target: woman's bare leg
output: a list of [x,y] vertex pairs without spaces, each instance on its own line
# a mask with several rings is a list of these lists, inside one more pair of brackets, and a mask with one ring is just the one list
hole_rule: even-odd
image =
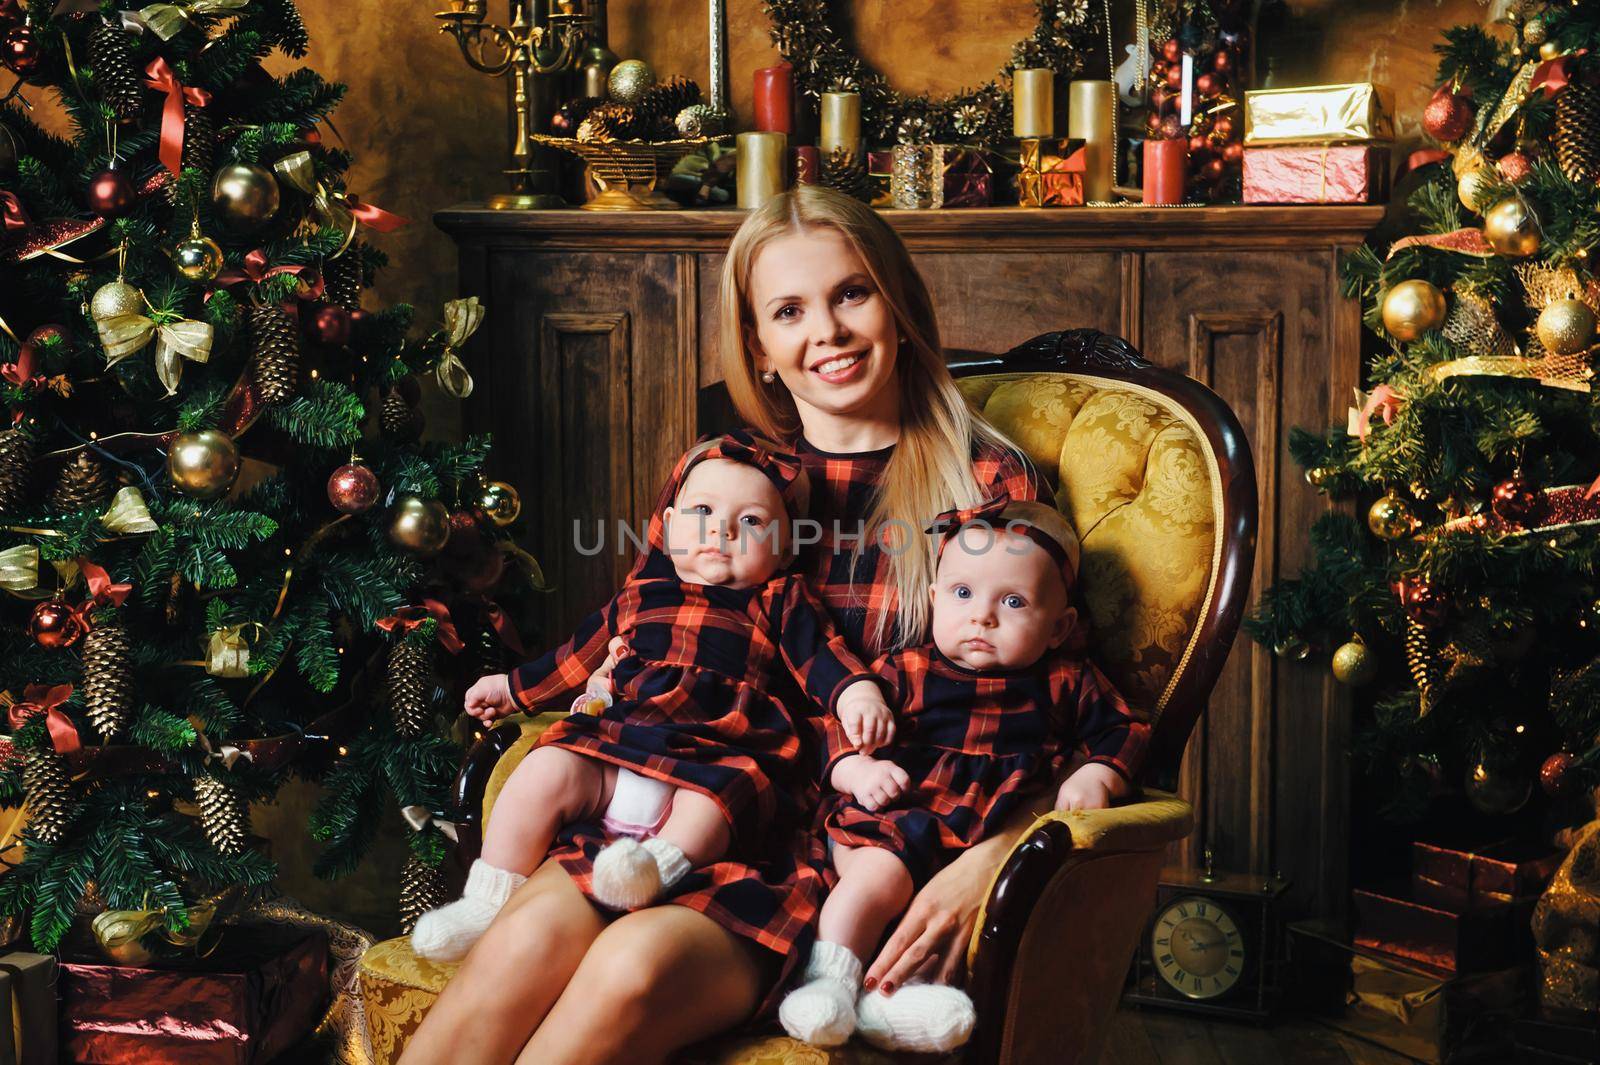
[[399,1065],[504,1065],[512,1061],[565,989],[588,949],[605,928],[605,919],[589,902],[558,863],[547,861],[511,898],[475,948],[468,954],[406,1047]]
[[545,1020],[516,1060],[520,1065],[656,1065],[681,1048],[748,1020],[761,999],[763,975],[755,949],[702,914],[682,906],[663,905],[625,915],[606,927],[593,944]]

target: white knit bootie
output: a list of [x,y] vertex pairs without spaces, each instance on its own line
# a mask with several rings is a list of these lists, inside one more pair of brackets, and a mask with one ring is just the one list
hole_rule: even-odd
[[858,1030],[865,1040],[880,1049],[926,1053],[947,1052],[966,1043],[975,1023],[975,1007],[968,995],[959,989],[941,984],[912,984],[898,988],[891,996],[875,990],[862,995],[856,1005]]
[[471,867],[461,899],[420,915],[411,936],[413,950],[418,956],[435,961],[456,961],[465,956],[487,929],[510,896],[527,880],[527,876],[495,867],[478,858]]
[[862,963],[848,948],[830,942],[817,941],[813,946],[803,977],[803,983],[784,998],[779,1007],[779,1021],[790,1036],[816,1046],[831,1047],[845,1044],[856,1028],[857,1018],[855,1001],[862,981]]
[[648,905],[689,872],[689,864],[682,850],[673,844],[659,838],[646,839],[642,843],[629,837],[622,837],[602,849],[594,860],[591,884],[595,900],[615,910],[633,910]]

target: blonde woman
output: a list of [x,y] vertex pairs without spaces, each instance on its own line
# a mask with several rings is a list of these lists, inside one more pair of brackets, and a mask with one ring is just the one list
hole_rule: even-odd
[[[773,198],[745,219],[726,254],[720,290],[721,357],[726,386],[742,418],[800,455],[812,485],[810,544],[801,555],[813,587],[854,649],[865,657],[926,640],[933,558],[920,529],[943,510],[974,505],[1004,489],[1014,500],[1039,497],[1039,476],[1013,446],[971,413],[944,362],[932,302],[903,242],[871,208],[832,190],[804,185]],[[689,1044],[769,1013],[807,956],[828,871],[821,840],[801,824],[773,827],[783,853],[744,855],[694,872],[658,905],[608,920],[569,876],[579,843],[560,849],[512,896],[417,1030],[402,1063],[659,1063]],[[944,869],[920,891],[866,973],[829,974],[873,988],[890,1029],[897,1010],[919,1017],[939,984],[958,980],[973,925],[998,865],[1032,817],[1032,808]],[[811,805],[817,794],[804,765],[786,785]],[[661,544],[659,522],[652,522],[651,541]]]

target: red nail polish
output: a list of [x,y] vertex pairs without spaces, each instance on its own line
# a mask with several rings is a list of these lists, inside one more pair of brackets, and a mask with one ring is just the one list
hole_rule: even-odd
[[876,978],[868,977],[864,981],[864,989],[871,991],[877,984]]
[[894,987],[893,983],[885,982],[882,986],[881,990],[884,995],[888,995],[892,994]]

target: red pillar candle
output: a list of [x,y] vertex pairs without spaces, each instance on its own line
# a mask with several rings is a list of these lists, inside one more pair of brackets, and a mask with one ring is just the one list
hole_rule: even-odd
[[793,132],[792,64],[785,62],[775,66],[754,70],[754,120],[756,130],[782,132],[788,134]]
[[1187,156],[1187,141],[1182,138],[1169,139],[1146,139],[1143,146],[1143,202],[1147,205],[1169,205],[1183,202],[1185,194],[1185,180]]

